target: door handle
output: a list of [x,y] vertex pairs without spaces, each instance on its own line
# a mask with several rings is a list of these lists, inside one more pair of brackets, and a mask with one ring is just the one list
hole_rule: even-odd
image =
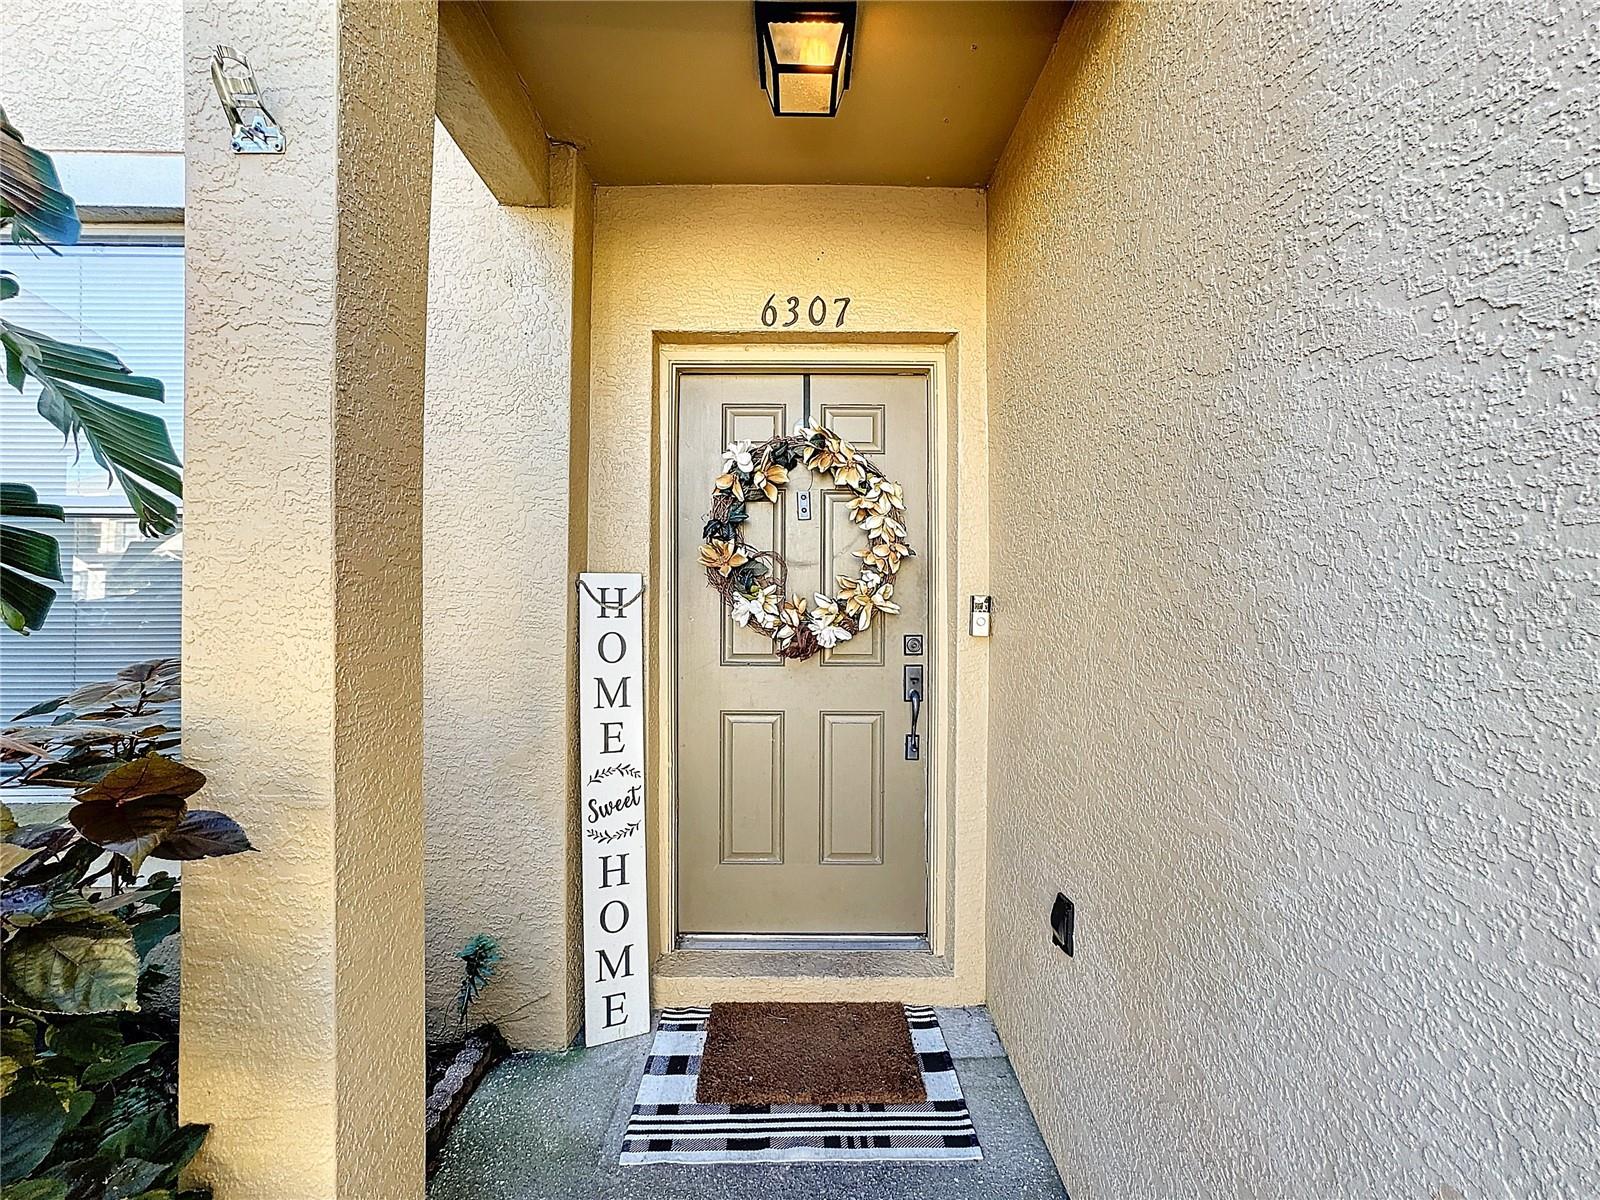
[[913,664],[904,666],[903,685],[903,695],[911,707],[910,731],[905,738],[905,760],[910,761],[920,760],[920,738],[917,731],[923,699],[924,676],[922,664]]

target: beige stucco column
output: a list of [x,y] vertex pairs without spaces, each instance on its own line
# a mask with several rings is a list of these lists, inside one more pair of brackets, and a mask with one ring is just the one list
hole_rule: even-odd
[[[187,0],[185,18],[187,193],[187,462],[184,666],[186,757],[212,781],[202,797],[238,816],[261,852],[185,871],[181,1116],[214,1127],[196,1169],[222,1200],[421,1197],[423,1190],[421,663],[421,469],[424,342],[436,31],[435,5],[415,2]],[[222,42],[248,55],[289,144],[282,157],[236,157],[207,73],[210,48]]]

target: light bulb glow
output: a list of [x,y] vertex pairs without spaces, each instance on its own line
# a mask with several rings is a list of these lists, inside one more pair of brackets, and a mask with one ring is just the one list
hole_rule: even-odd
[[816,21],[798,21],[794,22],[774,22],[769,26],[777,61],[783,65],[830,66],[835,62],[844,30],[843,23]]

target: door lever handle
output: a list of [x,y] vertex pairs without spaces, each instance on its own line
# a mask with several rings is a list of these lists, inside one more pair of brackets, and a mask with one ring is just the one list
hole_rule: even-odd
[[911,707],[910,731],[905,737],[905,757],[907,761],[915,761],[921,759],[920,738],[917,731],[923,699],[924,676],[922,664],[907,664],[903,671],[903,695]]

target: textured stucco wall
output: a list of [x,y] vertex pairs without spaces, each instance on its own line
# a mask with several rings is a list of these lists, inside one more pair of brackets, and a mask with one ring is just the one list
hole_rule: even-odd
[[[423,1194],[421,647],[422,384],[436,7],[424,1],[386,4],[382,23],[360,4],[299,0],[265,9],[244,0],[194,0],[184,11],[187,142],[185,753],[211,780],[200,798],[238,816],[260,852],[185,869],[180,1100],[183,1119],[213,1126],[194,1171],[226,1200],[352,1196],[402,1199]],[[218,40],[246,49],[280,89],[275,109],[290,135],[284,157],[235,157],[220,122],[206,64]]]
[[[990,1005],[1073,1197],[1592,1197],[1599,1194],[1596,767],[1600,541],[1600,14],[1594,5],[1473,3],[1078,6],[1003,160],[990,200],[989,299],[995,698],[991,736]],[[1044,919],[1058,887],[1078,901],[1078,956],[1051,948]]]
[[582,508],[570,505],[575,480],[582,482],[586,371],[574,368],[574,356],[587,348],[587,274],[593,185],[571,149],[558,148],[552,160],[553,206],[539,209],[500,206],[440,125],[435,158],[428,330],[424,539],[424,771],[427,817],[427,954],[429,1033],[436,1038],[454,1034],[460,947],[476,932],[498,937],[505,956],[471,1019],[497,1019],[510,1040],[525,1047],[565,1046],[582,1015],[567,977],[574,867],[571,687],[566,683],[569,649],[575,642],[570,579],[574,550],[583,546]]
[[[596,570],[655,572],[654,543],[659,472],[655,334],[733,336],[748,343],[777,340],[760,325],[760,308],[770,294],[852,296],[843,338],[900,334],[953,333],[953,414],[945,469],[958,512],[947,554],[952,596],[987,590],[986,524],[981,498],[987,471],[984,450],[985,211],[983,194],[966,190],[847,187],[651,187],[596,190],[591,357],[589,565]],[[918,983],[929,1002],[976,1002],[983,990],[984,803],[986,647],[954,635],[960,615],[951,613],[955,673],[953,888],[955,974]],[[694,976],[656,979],[656,999],[815,994],[818,984],[801,976],[734,980]],[[669,876],[659,763],[651,762],[652,908]],[[652,639],[659,617],[659,587],[650,592],[646,635]],[[894,995],[907,985],[893,979],[859,988]],[[661,915],[653,911],[651,953],[661,952]],[[652,710],[649,736],[654,743],[657,712]]]
[[[7,0],[0,4],[0,106],[33,146],[52,150],[182,151],[184,144],[182,57],[184,0]],[[219,106],[214,114],[218,129],[225,126]]]

